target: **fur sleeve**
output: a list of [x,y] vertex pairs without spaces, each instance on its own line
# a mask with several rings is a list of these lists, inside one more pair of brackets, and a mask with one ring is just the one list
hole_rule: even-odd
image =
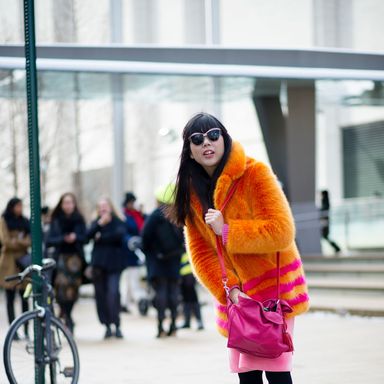
[[[202,285],[204,285],[219,302],[225,305],[226,301],[226,297],[223,287],[221,271],[217,254],[216,249],[205,240],[194,224],[188,222],[185,231],[187,250],[189,254],[194,273]],[[228,286],[240,285],[238,277],[234,274],[229,265],[226,264],[226,270],[228,277]]]
[[239,219],[228,220],[229,229],[228,236],[227,248],[230,253],[241,253],[245,254],[258,253],[269,253],[284,249],[291,245],[294,240],[295,232],[293,218],[288,203],[282,190],[275,176],[267,166],[261,163],[256,163],[251,168],[247,177],[248,192],[245,197],[248,201],[255,218],[252,218],[243,220]]

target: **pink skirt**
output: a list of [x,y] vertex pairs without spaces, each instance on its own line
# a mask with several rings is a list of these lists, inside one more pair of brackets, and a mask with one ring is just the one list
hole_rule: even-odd
[[[293,352],[284,353],[280,356],[278,358],[272,359],[256,357],[245,353],[242,353],[234,349],[230,348],[229,349],[230,371],[234,373],[239,373],[257,370],[275,372],[286,372],[292,370],[292,360]],[[286,320],[287,324],[288,331],[293,339],[294,323],[294,318],[290,318]]]

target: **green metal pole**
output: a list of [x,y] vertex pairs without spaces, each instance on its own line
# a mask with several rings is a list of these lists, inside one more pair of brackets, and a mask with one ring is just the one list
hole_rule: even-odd
[[[26,65],[26,79],[27,101],[28,126],[29,161],[30,183],[31,226],[32,246],[32,263],[42,265],[42,238],[41,215],[40,177],[39,144],[38,119],[38,101],[37,82],[36,59],[35,36],[34,0],[24,0],[25,49]],[[34,326],[35,356],[43,356],[43,340],[40,328],[36,321]],[[44,365],[38,363],[35,358],[35,384],[44,384]],[[38,282],[35,278],[33,281],[33,289],[35,293],[39,292]]]

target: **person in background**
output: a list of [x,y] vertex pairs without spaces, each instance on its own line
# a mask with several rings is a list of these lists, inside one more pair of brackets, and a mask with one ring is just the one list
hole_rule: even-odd
[[322,238],[328,242],[334,250],[334,251],[337,255],[341,250],[339,246],[334,241],[329,238],[330,226],[330,217],[329,219],[330,205],[329,192],[326,190],[322,190],[321,193],[320,219]]
[[48,206],[43,206],[41,209],[41,222],[42,226],[43,246],[43,256],[44,258],[51,257],[54,252],[54,248],[49,248],[46,246],[51,222],[51,213]]
[[[124,261],[123,242],[125,235],[125,226],[123,221],[119,217],[111,202],[108,198],[103,198],[98,201],[97,210],[98,216],[91,224],[87,234],[89,240],[94,240],[91,262],[92,270],[92,278],[95,288],[96,307],[100,323],[106,326],[104,338],[107,339],[115,335],[116,338],[124,338],[120,328],[120,293],[119,288],[121,271],[124,269]],[[113,324],[115,329],[113,334],[112,327]]]
[[124,246],[126,268],[123,274],[126,286],[126,294],[125,303],[121,306],[122,312],[130,312],[129,308],[131,303],[137,303],[142,298],[146,296],[146,293],[144,289],[141,285],[140,268],[140,262],[134,251],[130,250],[128,246],[128,241],[133,237],[139,236],[144,224],[145,216],[135,208],[136,196],[131,192],[127,192],[123,203],[126,231]]
[[53,255],[57,263],[53,278],[53,283],[56,294],[56,299],[60,307],[60,316],[69,330],[73,333],[74,327],[72,316],[73,307],[78,298],[78,294],[79,288],[82,282],[82,277],[85,266],[84,252],[83,247],[86,240],[86,227],[84,218],[78,207],[75,195],[71,193],[65,193],[60,198],[58,203],[52,212],[51,219],[51,223],[46,241],[46,248],[54,247]]
[[187,252],[182,255],[180,273],[181,277],[181,292],[183,301],[184,323],[180,328],[185,329],[190,327],[191,315],[193,314],[197,321],[198,326],[198,330],[203,330],[204,328],[201,314],[200,305],[197,294],[196,287],[196,281],[193,275],[192,270]]
[[[16,282],[5,282],[4,279],[6,276],[16,274],[22,271],[26,266],[20,264],[21,259],[28,255],[28,251],[31,244],[30,229],[30,225],[29,221],[23,214],[23,208],[22,201],[16,197],[9,201],[3,214],[0,220],[0,240],[2,244],[0,259],[0,286],[5,288],[7,313],[9,324],[15,319],[15,311],[14,304],[16,292],[19,292],[21,297],[22,311],[24,312],[28,310],[28,304],[27,300],[23,299],[24,286],[16,286]],[[27,328],[25,331],[27,337]]]
[[42,227],[43,233],[49,232],[49,229],[51,221],[51,214],[50,210],[48,206],[43,206],[41,209],[41,217]]
[[[156,195],[158,206],[146,220],[142,233],[142,242],[143,250],[146,256],[147,277],[155,292],[155,306],[157,310],[158,326],[157,338],[164,338],[166,335],[171,336],[176,334],[176,326],[177,310],[179,291],[180,265],[181,255],[185,252],[183,235],[182,231],[171,223],[165,216],[163,212],[167,206],[173,203],[173,197],[174,185],[168,185],[167,187],[158,189]],[[171,315],[171,320],[167,334],[164,329],[164,323],[167,308],[169,308]]]

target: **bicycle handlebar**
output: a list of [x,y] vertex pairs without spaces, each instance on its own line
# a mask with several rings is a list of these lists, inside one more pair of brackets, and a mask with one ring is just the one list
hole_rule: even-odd
[[42,261],[42,270],[44,270],[44,271],[55,267],[56,265],[56,261],[54,259],[50,258],[44,258]]
[[41,272],[55,267],[56,263],[54,259],[48,258],[44,259],[43,260],[43,264],[42,266],[35,264],[33,264],[29,266],[21,272],[17,274],[13,275],[7,276],[3,279],[7,282],[18,280],[21,282],[22,281],[32,272],[37,272],[39,276],[40,274],[41,276]]
[[4,279],[7,283],[8,282],[16,280],[20,280],[21,282],[21,278],[20,274],[16,274],[14,275],[10,275],[5,277]]

